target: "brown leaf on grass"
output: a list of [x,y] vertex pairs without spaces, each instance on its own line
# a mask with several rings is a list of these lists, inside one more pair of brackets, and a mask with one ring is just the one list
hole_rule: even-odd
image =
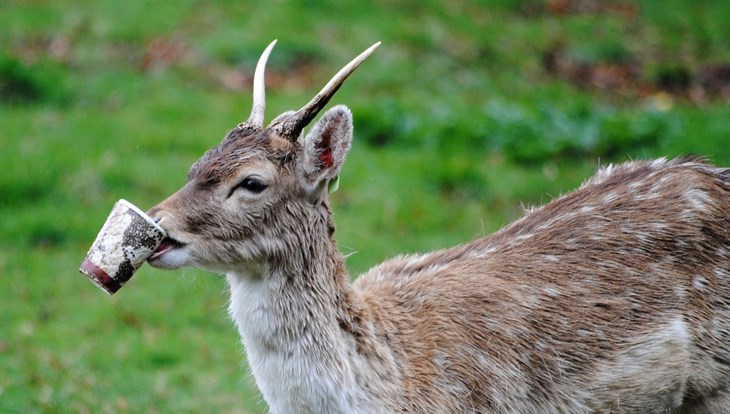
[[190,51],[190,48],[186,42],[178,38],[174,38],[158,37],[149,42],[146,47],[145,52],[141,60],[140,65],[141,69],[145,71],[159,70],[163,70],[178,63],[185,58]]

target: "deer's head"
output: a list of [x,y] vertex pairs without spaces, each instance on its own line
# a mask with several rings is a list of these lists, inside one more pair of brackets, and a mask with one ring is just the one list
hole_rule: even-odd
[[196,266],[224,272],[262,262],[271,257],[284,256],[300,249],[307,232],[320,232],[320,236],[330,237],[333,230],[330,219],[327,191],[329,185],[338,175],[352,142],[352,115],[345,106],[336,106],[326,112],[305,136],[303,130],[326,104],[346,79],[381,43],[376,43],[340,70],[316,96],[300,110],[283,113],[264,128],[265,91],[264,68],[275,41],[266,48],[257,65],[254,78],[253,105],[249,118],[227,134],[221,144],[209,150],[190,168],[186,185],[147,213],[156,220],[169,236],[148,261],[154,267],[171,269],[187,266]]

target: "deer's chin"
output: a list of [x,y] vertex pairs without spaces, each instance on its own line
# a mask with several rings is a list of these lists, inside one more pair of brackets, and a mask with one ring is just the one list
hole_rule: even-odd
[[190,258],[188,246],[172,240],[166,239],[147,261],[152,267],[171,270],[178,269],[188,264]]

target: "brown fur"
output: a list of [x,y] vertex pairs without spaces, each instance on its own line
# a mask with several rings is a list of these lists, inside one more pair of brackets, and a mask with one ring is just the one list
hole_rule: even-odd
[[[652,406],[660,412],[671,409],[671,399],[678,396],[684,407],[692,407],[706,395],[730,402],[730,173],[689,159],[663,163],[638,162],[618,167],[604,179],[590,181],[579,190],[531,212],[521,220],[491,236],[460,247],[416,258],[406,257],[384,263],[359,279],[355,285],[377,306],[399,311],[390,334],[402,338],[404,369],[412,369],[411,395],[428,388],[431,400],[446,398],[438,392],[457,385],[470,392],[470,399],[454,401],[454,412],[469,412],[475,407],[487,407],[495,412],[511,412],[509,406],[544,412],[649,412]],[[652,334],[679,316],[687,321],[691,343],[684,355],[676,344],[666,344],[676,349],[657,350],[655,362],[649,356],[634,367],[620,366],[618,360],[639,343],[654,341]],[[613,370],[621,382],[604,383],[595,377],[602,370]],[[694,190],[706,194],[701,210],[686,196]],[[424,401],[407,409],[419,413],[436,402]],[[684,380],[677,372],[692,371]],[[590,393],[580,398],[587,387]]]
[[[493,235],[456,248],[423,255],[395,258],[367,272],[351,288],[343,262],[331,238],[331,214],[327,202],[309,208],[286,195],[260,213],[248,212],[257,225],[225,219],[225,214],[197,206],[202,176],[230,183],[248,154],[262,154],[283,171],[292,171],[298,145],[271,145],[261,136],[218,151],[199,162],[205,172],[192,173],[191,182],[163,206],[185,217],[184,233],[201,233],[209,240],[239,240],[260,237],[257,233],[287,229],[280,251],[260,251],[254,255],[289,275],[281,290],[284,320],[301,311],[317,319],[332,308],[332,326],[358,356],[372,366],[382,384],[374,383],[372,375],[363,375],[357,385],[377,390],[378,405],[394,412],[715,412],[707,404],[722,406],[730,399],[730,174],[696,159],[628,163],[599,173],[577,191],[527,213],[525,217]],[[310,317],[297,324],[284,323],[287,338],[297,338]],[[312,274],[312,264],[324,260],[324,268]],[[222,263],[242,260],[213,256]],[[303,301],[304,309],[291,305]]]
[[[601,170],[579,189],[529,212],[521,219],[490,236],[451,249],[390,259],[350,283],[344,260],[333,238],[334,226],[326,188],[339,173],[352,139],[352,116],[347,108],[338,106],[326,112],[306,136],[286,140],[276,129],[244,123],[191,167],[188,184],[149,212],[170,237],[149,261],[154,266],[171,269],[193,265],[225,273],[231,290],[230,313],[240,332],[257,383],[273,413],[651,413],[730,414],[730,170],[713,166],[697,158],[632,162]],[[285,125],[293,114],[287,112],[271,124]]]

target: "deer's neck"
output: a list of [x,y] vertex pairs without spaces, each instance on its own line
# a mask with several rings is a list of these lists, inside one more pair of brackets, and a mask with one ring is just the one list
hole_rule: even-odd
[[359,394],[357,383],[363,379],[361,371],[369,369],[357,357],[355,337],[361,335],[354,323],[362,320],[362,308],[349,283],[341,255],[329,237],[313,240],[301,240],[302,244],[295,244],[297,251],[289,252],[284,263],[273,262],[227,274],[231,290],[230,312],[239,330],[256,381],[273,412],[356,412],[358,406],[362,407],[367,398]]

